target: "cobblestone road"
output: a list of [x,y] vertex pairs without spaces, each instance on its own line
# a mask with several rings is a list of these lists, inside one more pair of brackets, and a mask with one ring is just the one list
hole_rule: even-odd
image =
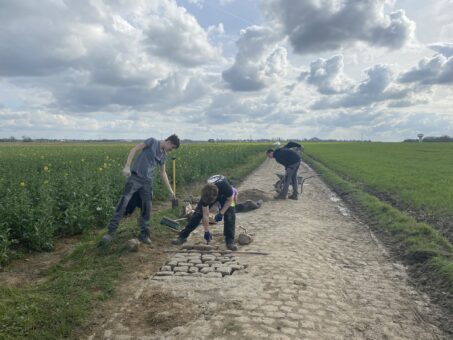
[[[443,333],[427,321],[431,306],[425,297],[419,295],[407,282],[404,267],[392,262],[367,227],[354,219],[338,197],[317,177],[305,182],[303,194],[299,200],[273,201],[266,202],[261,209],[237,215],[237,223],[247,227],[248,231],[254,233],[254,242],[238,250],[270,252],[270,255],[235,255],[246,268],[223,278],[187,277],[154,277],[144,281],[127,304],[121,307],[93,338],[123,339],[367,339],[447,339]],[[175,323],[175,327],[163,330],[149,326],[146,322],[138,322],[133,326],[124,322],[128,313],[134,313],[133,318],[140,318],[137,313],[146,314],[146,310],[137,312],[138,302],[150,292],[163,292],[174,298],[176,308],[180,302],[191,302],[180,318],[188,320],[184,323]],[[275,173],[284,171],[273,161],[267,161],[244,182],[240,189],[260,189],[271,193],[276,179]],[[176,312],[169,303],[168,310],[161,312],[170,316]],[[203,238],[200,232],[191,236],[191,241]],[[305,165],[301,171],[305,174],[310,171]]]

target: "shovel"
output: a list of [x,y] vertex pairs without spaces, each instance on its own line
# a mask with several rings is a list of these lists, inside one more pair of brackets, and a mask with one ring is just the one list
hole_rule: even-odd
[[168,227],[173,230],[179,232],[180,225],[178,222],[182,220],[184,220],[187,218],[174,219],[176,220],[171,219],[167,217],[163,217],[160,222],[160,224],[161,224]]
[[172,157],[173,183],[173,187],[174,197],[172,200],[172,207],[173,209],[178,207],[179,203],[177,198],[176,197],[176,157]]

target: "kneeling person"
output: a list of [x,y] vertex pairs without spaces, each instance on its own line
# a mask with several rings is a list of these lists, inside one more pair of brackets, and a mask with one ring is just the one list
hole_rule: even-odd
[[185,228],[181,231],[176,239],[172,240],[172,244],[179,245],[185,243],[191,232],[196,229],[201,221],[204,229],[204,239],[208,242],[212,239],[212,235],[209,229],[209,210],[217,201],[220,207],[219,212],[215,217],[216,222],[224,221],[224,232],[226,247],[231,250],[236,251],[237,247],[234,241],[235,235],[235,213],[233,191],[232,187],[229,183],[227,177],[217,175],[209,178],[206,185],[202,189],[201,198],[195,209],[193,214]]

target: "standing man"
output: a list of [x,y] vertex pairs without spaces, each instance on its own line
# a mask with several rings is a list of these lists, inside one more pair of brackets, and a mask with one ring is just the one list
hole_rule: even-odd
[[291,147],[302,147],[298,143],[290,142],[281,148],[275,150],[271,149],[267,150],[266,154],[269,159],[275,158],[276,161],[281,164],[285,167],[285,172],[284,183],[282,191],[274,198],[279,199],[286,199],[288,191],[289,185],[291,183],[293,190],[293,194],[287,198],[298,200],[298,192],[297,173],[301,162],[301,158],[298,153],[288,148]]
[[212,239],[212,235],[209,229],[209,210],[217,201],[219,204],[219,211],[215,218],[216,223],[224,220],[224,234],[226,246],[229,250],[236,251],[237,247],[234,241],[235,235],[235,219],[234,196],[233,189],[226,177],[221,175],[216,175],[209,178],[206,185],[202,189],[201,194],[201,198],[197,205],[193,214],[185,228],[181,231],[176,239],[172,240],[172,244],[176,245],[180,245],[186,242],[191,232],[196,229],[201,221],[204,229],[204,239],[209,243]]
[[[125,212],[126,208],[134,193],[138,193],[141,203],[141,214],[139,219],[140,229],[140,233],[139,240],[146,244],[151,244],[149,233],[150,216],[152,197],[152,185],[155,169],[159,164],[160,170],[160,175],[173,199],[176,197],[172,189],[167,176],[165,166],[167,152],[178,148],[180,144],[179,138],[173,134],[166,139],[159,141],[153,138],[149,138],[142,143],[136,145],[129,153],[126,164],[122,171],[123,175],[128,177],[123,193],[119,200],[114,213],[108,227],[108,233],[103,236],[102,240],[104,244],[110,243],[113,235],[118,227],[119,223]],[[131,164],[137,152],[142,151],[133,164],[131,169]]]

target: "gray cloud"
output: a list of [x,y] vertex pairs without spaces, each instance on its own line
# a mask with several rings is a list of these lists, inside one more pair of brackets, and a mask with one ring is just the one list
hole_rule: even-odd
[[443,42],[445,43],[441,43],[431,44],[427,46],[430,47],[430,48],[440,54],[441,54],[447,58],[452,57],[453,55],[453,43],[447,43]]
[[343,69],[344,69],[343,56],[338,55],[327,59],[320,58],[312,62],[310,66],[310,72],[308,73],[302,72],[299,79],[306,79],[307,83],[311,84],[317,87],[318,91],[322,94],[336,94],[345,92],[352,86],[350,80],[348,80],[344,74]]
[[435,44],[429,46],[434,50],[438,51],[440,53],[430,58],[425,58],[420,61],[417,66],[402,74],[398,80],[402,83],[418,83],[426,85],[441,84],[453,84],[453,44]]
[[324,98],[313,104],[312,108],[316,110],[321,109],[344,107],[352,107],[367,106],[379,102],[394,100],[400,100],[407,97],[411,92],[413,90],[406,88],[400,88],[393,84],[395,76],[389,66],[378,64],[364,71],[368,77],[359,84],[349,93],[338,98]]
[[311,0],[302,1],[284,0],[270,0],[264,7],[265,13],[269,21],[273,23],[275,27],[281,27],[284,35],[287,35],[296,53],[305,54],[338,49],[345,46],[352,45],[359,41],[364,42],[372,46],[379,46],[394,49],[400,48],[413,37],[415,29],[415,23],[407,18],[403,10],[398,10],[387,14],[385,7],[387,0],[372,0],[350,1],[327,0],[323,1]]
[[[267,20],[265,26],[251,26],[241,32],[241,36],[237,42],[238,50],[234,64],[221,75],[233,91],[256,91],[261,90],[269,85],[269,78],[263,73],[266,63],[272,65],[272,61],[267,59],[273,48],[288,37],[295,52],[301,54],[333,50],[354,44],[360,41],[373,46],[379,46],[394,49],[400,48],[414,37],[415,24],[406,17],[404,11],[400,10],[387,14],[386,9],[386,0],[341,1],[335,0],[325,0],[321,2],[316,0],[297,1],[289,0],[269,0],[263,6],[264,13]],[[319,91],[324,94],[332,94],[345,91],[348,86],[346,79],[341,73],[343,65],[339,56],[332,59],[324,60],[320,59],[312,64],[312,70],[310,75],[302,73],[298,79],[302,80],[308,76],[308,82],[318,87]]]

